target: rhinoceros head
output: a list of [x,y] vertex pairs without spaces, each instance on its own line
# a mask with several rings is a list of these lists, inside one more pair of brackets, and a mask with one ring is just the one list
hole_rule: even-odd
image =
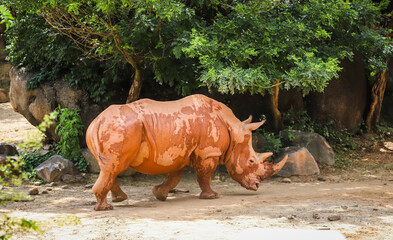
[[256,191],[259,187],[261,181],[275,174],[283,167],[287,160],[287,156],[277,164],[272,164],[266,160],[274,154],[270,152],[264,153],[256,153],[252,147],[252,131],[260,127],[265,121],[251,123],[251,117],[243,122],[238,126],[232,130],[231,138],[232,142],[231,152],[229,153],[229,157],[225,163],[227,169],[230,176],[244,187],[247,189]]

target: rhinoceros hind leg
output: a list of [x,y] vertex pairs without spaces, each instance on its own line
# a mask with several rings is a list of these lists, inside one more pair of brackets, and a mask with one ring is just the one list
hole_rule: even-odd
[[165,201],[167,197],[169,191],[176,187],[180,180],[184,171],[184,169],[181,169],[181,170],[167,174],[167,175],[163,183],[154,187],[152,190],[153,193],[158,200]]
[[213,158],[203,160],[199,163],[195,165],[195,169],[197,174],[197,179],[200,187],[202,191],[200,195],[200,199],[214,199],[219,197],[219,194],[212,190],[211,187],[211,178],[218,164],[218,160]]
[[107,203],[107,195],[109,191],[112,187],[116,177],[111,174],[101,170],[100,174],[97,180],[92,189],[92,190],[95,195],[97,200],[97,204],[95,205],[94,210],[98,211],[105,210],[112,210],[113,206]]
[[125,200],[129,198],[128,197],[121,189],[116,179],[115,178],[113,185],[111,189],[112,198],[112,202],[120,202]]

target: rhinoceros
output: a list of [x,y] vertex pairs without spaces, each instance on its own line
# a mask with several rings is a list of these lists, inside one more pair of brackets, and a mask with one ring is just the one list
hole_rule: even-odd
[[176,186],[180,180],[184,170],[189,167],[193,167],[197,175],[197,180],[201,189],[200,198],[205,199],[217,198],[218,194],[210,188],[211,178],[218,164],[224,164],[228,171],[229,175],[247,189],[257,191],[261,181],[271,176],[280,170],[286,162],[287,156],[279,163],[273,164],[267,161],[273,153],[256,153],[252,147],[252,131],[260,127],[265,121],[251,123],[252,117],[242,122],[236,118],[232,111],[225,105],[203,95],[192,95],[179,100],[162,102],[147,99],[143,99],[124,105],[113,105],[109,107],[94,119],[88,128],[86,135],[86,139],[88,147],[97,160],[101,170],[98,178],[92,189],[97,199],[94,210],[110,210],[114,207],[107,203],[107,192],[112,191],[112,202],[119,202],[127,199],[127,195],[121,190],[116,179],[117,175],[127,168],[131,168],[141,173],[154,175],[167,174],[163,183],[154,187],[152,191],[156,198],[163,201],[167,198],[168,192]]

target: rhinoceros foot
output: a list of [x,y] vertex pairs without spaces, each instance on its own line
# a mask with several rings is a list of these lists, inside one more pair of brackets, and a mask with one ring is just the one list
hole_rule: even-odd
[[125,193],[124,195],[120,195],[114,196],[112,194],[112,202],[120,202],[125,200],[129,198],[128,197]]
[[99,211],[113,210],[113,206],[111,204],[105,203],[100,203],[102,204],[97,203],[94,208],[94,210]]
[[154,188],[152,190],[153,193],[156,198],[157,199],[161,201],[165,201],[167,199],[168,191],[169,190],[163,189],[161,185],[156,185],[158,186],[154,186]]
[[200,197],[198,198],[203,199],[212,199],[219,198],[219,194],[213,191],[204,191],[206,192],[201,192]]

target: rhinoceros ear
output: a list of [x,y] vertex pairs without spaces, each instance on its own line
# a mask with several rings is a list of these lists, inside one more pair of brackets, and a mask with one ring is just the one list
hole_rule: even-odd
[[249,123],[245,125],[245,128],[251,131],[253,131],[257,129],[262,125],[264,124],[266,120],[262,120],[264,121],[253,123]]
[[246,124],[250,124],[252,121],[252,115],[251,115],[247,118],[249,119],[244,120],[243,123]]

